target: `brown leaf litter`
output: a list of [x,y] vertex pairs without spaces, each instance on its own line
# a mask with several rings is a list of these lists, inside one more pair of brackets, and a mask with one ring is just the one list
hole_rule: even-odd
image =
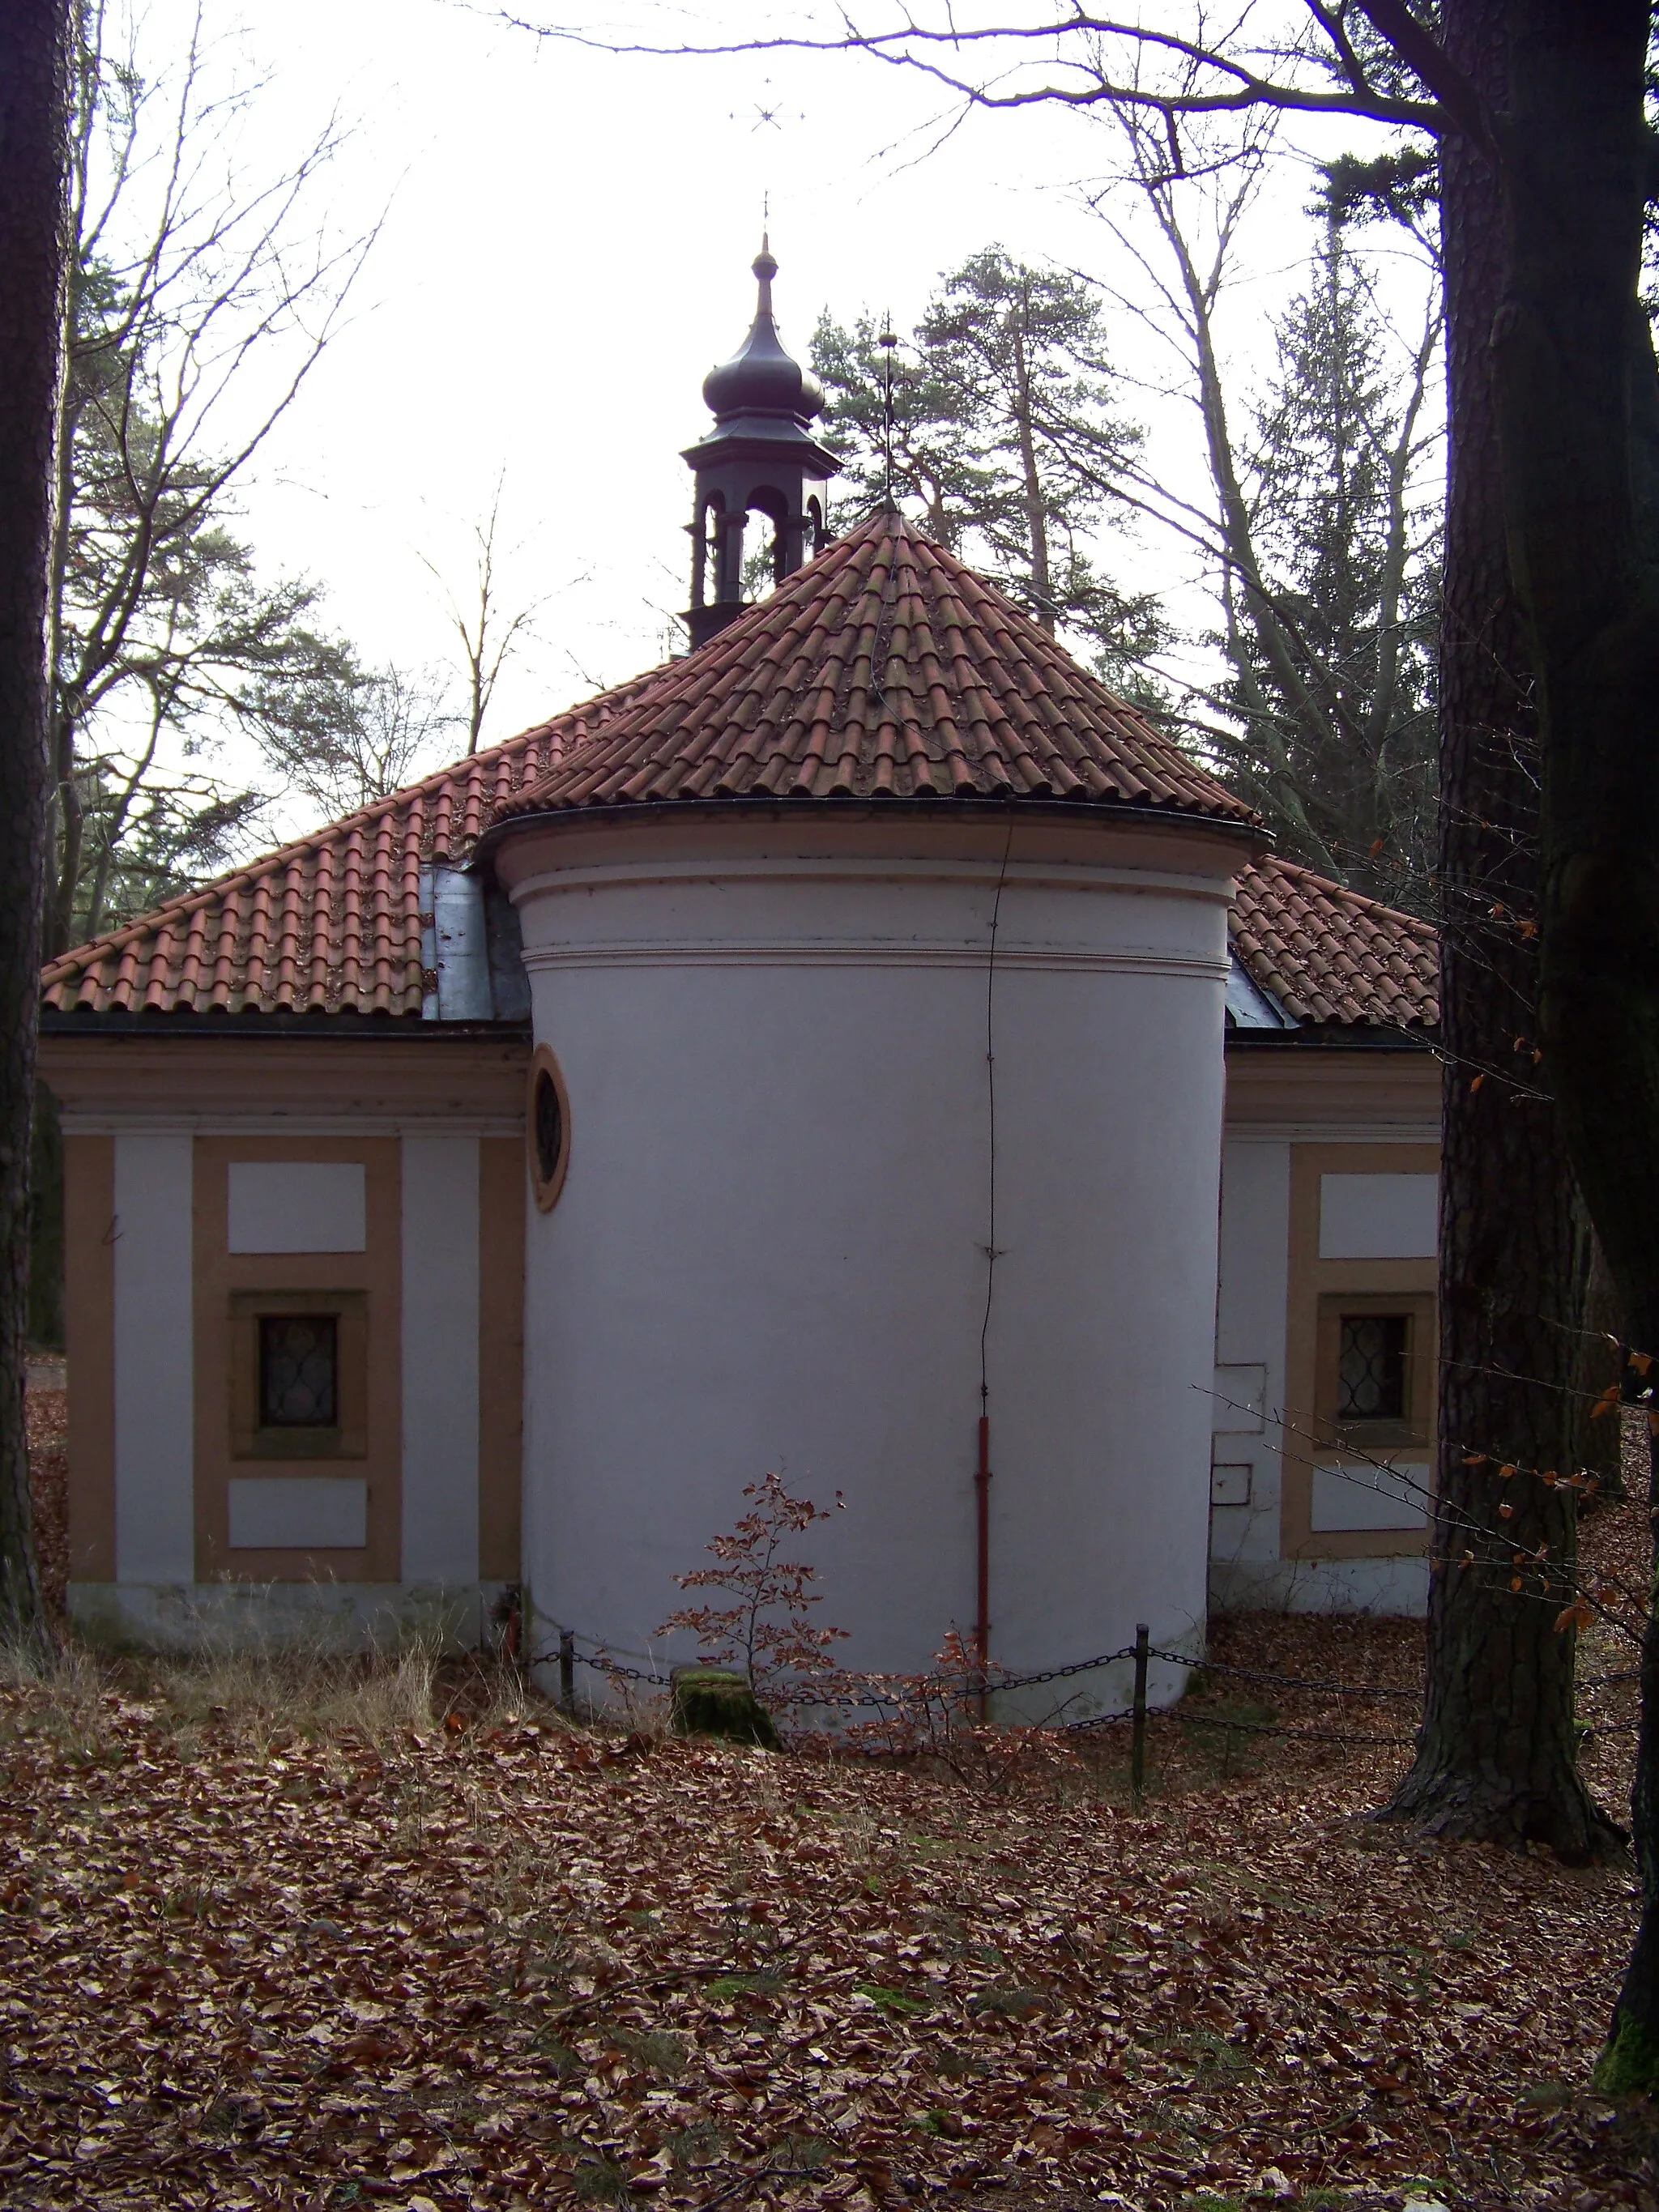
[[[1403,2205],[1413,2192],[1456,2209],[1659,2207],[1643,2117],[1590,2097],[1587,2082],[1634,1925],[1631,1873],[1423,1843],[1364,1820],[1402,1767],[1400,1749],[1252,1734],[1280,1724],[1326,1735],[1409,1734],[1409,1702],[1339,1700],[1206,1675],[1189,1712],[1154,1721],[1152,1794],[1139,1812],[1127,1802],[1121,1729],[1076,1759],[1019,1768],[984,1789],[939,1770],[574,1729],[507,1678],[473,1669],[176,1667],[133,1662],[98,1673],[72,1656],[0,1697],[1,2193],[8,2207],[392,2208],[414,2212],[632,2202],[665,2207],[972,2205]],[[1409,1688],[1420,1665],[1421,1631],[1404,1622],[1259,1620],[1218,1627],[1215,1656],[1261,1671]],[[1604,1803],[1622,1807],[1630,1737],[1593,1738],[1586,1765]],[[1635,1506],[1595,1515],[1587,1542],[1636,1554]],[[1595,1692],[1598,1720],[1629,1719],[1632,1691]],[[1584,1671],[1618,1670],[1589,1635]]]

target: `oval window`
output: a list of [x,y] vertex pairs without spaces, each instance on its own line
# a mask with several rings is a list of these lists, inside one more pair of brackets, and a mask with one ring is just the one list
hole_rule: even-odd
[[528,1108],[530,1164],[538,1206],[544,1211],[550,1209],[559,1195],[568,1162],[569,1135],[568,1104],[562,1076],[551,1052],[544,1046],[538,1048],[532,1063]]

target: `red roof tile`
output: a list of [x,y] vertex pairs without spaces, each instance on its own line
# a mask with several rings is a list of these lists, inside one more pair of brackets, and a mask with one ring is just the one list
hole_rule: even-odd
[[542,779],[568,750],[602,730],[614,714],[659,678],[654,670],[191,892],[46,965],[42,980],[43,1006],[56,1012],[245,1014],[355,1013],[420,1017],[422,996],[419,881],[422,864],[459,859],[471,846],[493,805],[526,781]]
[[[933,793],[1065,799],[1247,820],[1246,810],[980,580],[915,531],[882,517],[842,541],[692,657],[653,672],[185,896],[48,965],[42,1003],[55,1014],[377,1014],[418,1021],[424,994],[419,890],[422,865],[461,860],[488,823],[515,812],[663,799]],[[1435,1021],[1436,950],[1430,927],[1273,857],[1241,870],[1234,945],[1248,971],[1297,1024],[1424,1026]]]
[[865,521],[668,673],[537,783],[526,782],[497,805],[494,818],[600,805],[753,798],[993,798],[1132,806],[1243,824],[1254,820],[1247,806],[1073,661],[1066,651],[986,582],[896,514],[879,514]]
[[1253,981],[1269,993],[1297,1024],[1373,1025],[1422,1030],[1437,1023],[1437,936],[1431,926],[1332,883],[1297,864],[1269,855],[1240,872],[1232,923],[1233,949]]

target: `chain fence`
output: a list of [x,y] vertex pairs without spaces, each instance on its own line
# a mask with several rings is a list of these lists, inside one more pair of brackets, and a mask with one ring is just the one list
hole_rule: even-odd
[[[1029,1673],[943,1674],[908,1676],[892,1688],[791,1690],[778,1701],[791,1710],[817,1709],[896,1713],[932,1694],[984,1698],[1047,1686],[1128,1661],[1136,1666],[1135,1701],[1121,1710],[1058,1723],[1059,1732],[1071,1734],[1130,1723],[1139,1733],[1146,1723],[1146,1667],[1152,1660],[1206,1674],[1303,1694],[1364,1701],[1406,1700],[1420,1704],[1421,1692],[1394,1686],[1334,1682],[1248,1668],[1150,1645],[1142,1629],[1137,1644],[1068,1663]],[[671,1690],[674,1676],[653,1664],[632,1665],[605,1640],[574,1630],[561,1630],[558,1643],[532,1656],[531,1665],[559,1664],[562,1703],[574,1711],[574,1668],[578,1662],[612,1678]],[[1371,1747],[1411,1748],[1413,1736],[1313,1729],[1292,1724],[1200,1713],[1183,1705],[1168,1711],[1181,1725],[1296,1741]],[[1583,1692],[1636,1684],[1639,1669],[1632,1668],[1580,1679],[1576,1686]],[[1584,1739],[1634,1734],[1639,1723],[1580,1723]]]

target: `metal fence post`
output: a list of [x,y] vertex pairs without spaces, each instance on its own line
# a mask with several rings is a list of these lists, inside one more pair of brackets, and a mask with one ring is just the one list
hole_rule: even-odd
[[1146,1718],[1146,1697],[1149,1650],[1149,1630],[1146,1624],[1137,1624],[1135,1642],[1130,1778],[1132,1796],[1138,1807],[1144,1795]]
[[566,1714],[574,1717],[575,1709],[574,1673],[575,1654],[574,1632],[562,1629],[559,1638],[558,1659],[560,1704]]

